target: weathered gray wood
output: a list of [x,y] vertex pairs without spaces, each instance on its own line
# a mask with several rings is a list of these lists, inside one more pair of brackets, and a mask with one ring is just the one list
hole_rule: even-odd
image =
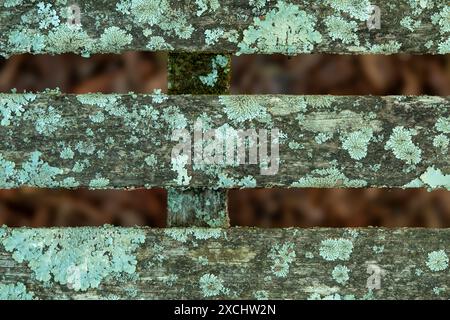
[[[12,188],[25,185],[43,187],[62,187],[67,188],[83,186],[94,188],[174,187],[182,188],[289,187],[408,187],[449,188],[450,167],[448,146],[450,110],[448,97],[394,97],[272,96],[219,96],[111,95],[69,95],[48,92],[40,94],[0,94],[0,123],[0,188]],[[273,175],[263,175],[264,159],[258,158],[256,164],[248,164],[248,147],[244,150],[247,155],[246,164],[237,165],[237,158],[230,164],[231,157],[224,157],[227,162],[212,164],[201,163],[193,151],[192,164],[188,163],[188,152],[175,152],[182,142],[193,141],[194,121],[203,120],[203,127],[195,131],[205,133],[203,141],[195,144],[204,155],[211,145],[204,130],[220,128],[216,142],[231,145],[233,129],[253,129],[264,137],[262,129],[268,129],[268,144],[260,139],[258,146],[261,152],[266,145],[269,153],[274,150],[276,133],[269,130],[279,129],[279,168]],[[175,130],[182,130],[187,136],[182,139],[178,136],[172,141]],[[276,169],[277,161],[270,161],[270,167]]]
[[[127,229],[106,227],[102,228],[29,229],[0,229],[0,298],[23,297],[45,299],[214,299],[219,298],[272,299],[450,299],[450,278],[448,264],[450,229],[256,229],[239,228],[225,229]],[[380,280],[378,290],[377,281],[378,275]]]
[[[218,55],[206,53],[169,53],[168,62],[168,90],[170,95],[179,94],[221,94],[225,95],[230,93],[231,58],[229,55]],[[167,221],[168,227],[229,227],[229,219],[227,211],[227,190],[217,190],[197,189],[180,190],[174,189],[168,189],[168,217]]]
[[[401,0],[383,1],[355,0],[351,1],[329,0],[324,1],[306,0],[279,1],[271,0],[195,0],[85,0],[77,1],[78,8],[68,8],[70,1],[22,1],[1,0],[0,5],[0,54],[7,56],[26,52],[37,53],[53,53],[74,52],[86,55],[101,52],[122,52],[126,50],[143,50],[154,51],[161,50],[190,52],[194,51],[252,53],[275,53],[294,54],[315,52],[332,53],[375,53],[388,54],[398,52],[444,54],[449,53],[449,39],[448,0],[424,1]],[[370,5],[378,5],[380,12],[380,29],[369,30],[367,20],[374,21],[371,17]]]
[[182,227],[186,226],[207,227],[230,227],[229,219],[227,211],[227,190],[221,190],[197,189],[179,190],[170,188],[168,191],[168,223],[167,227]]

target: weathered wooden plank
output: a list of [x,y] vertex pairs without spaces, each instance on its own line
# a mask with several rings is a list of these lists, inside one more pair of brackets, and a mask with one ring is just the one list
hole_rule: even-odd
[[227,210],[227,190],[221,190],[197,189],[180,190],[170,188],[168,191],[168,214],[167,227],[213,227],[217,228],[221,227],[225,228],[230,226]]
[[[179,94],[220,94],[224,95],[230,93],[231,59],[230,55],[218,55],[207,53],[177,53],[171,52],[168,58],[168,89],[170,95]],[[168,208],[167,223],[168,227],[229,227],[229,219],[227,209],[227,191],[223,189],[216,190],[195,188],[194,189],[182,190],[170,188],[168,191]]]
[[334,53],[374,53],[389,54],[398,52],[444,54],[450,51],[450,33],[448,0],[424,1],[406,0],[382,1],[356,0],[347,1],[331,0],[322,1],[306,0],[279,1],[271,0],[118,0],[79,0],[76,7],[66,1],[1,0],[0,5],[0,53],[5,56],[27,52],[36,53],[54,53],[73,52],[85,55],[102,52],[122,52],[126,50],[149,50],[225,52],[248,53],[273,53],[294,54],[315,52]]
[[170,95],[183,94],[193,94],[197,95],[204,94],[209,94],[224,95],[230,93],[231,77],[231,56],[226,54],[196,53],[179,53],[171,52],[168,57],[168,90]]
[[242,228],[220,229],[128,229],[104,227],[100,228],[28,229],[0,229],[0,298],[81,299],[201,299],[206,298],[285,299],[450,299],[449,251],[450,229],[252,229]]
[[[0,94],[0,188],[13,188],[21,186],[56,187],[126,188],[139,187],[215,188],[268,187],[410,187],[449,188],[450,171],[449,152],[450,114],[449,97],[298,96],[166,96],[161,94],[149,95],[70,95],[49,92],[40,94]],[[257,143],[247,145],[237,138],[239,130],[252,130],[259,138]],[[255,157],[248,158],[250,150]]]

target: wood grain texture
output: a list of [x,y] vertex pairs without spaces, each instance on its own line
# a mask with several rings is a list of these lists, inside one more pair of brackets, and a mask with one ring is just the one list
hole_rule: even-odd
[[[207,188],[298,187],[407,187],[448,188],[450,170],[448,142],[450,107],[448,97],[397,97],[269,96],[219,96],[109,95],[69,95],[49,92],[40,94],[8,94],[0,96],[3,108],[0,129],[0,165],[3,169],[0,178],[0,186],[5,189],[23,186],[52,187],[129,188],[148,187]],[[251,129],[260,134],[258,143],[240,150],[232,143],[233,132]],[[264,146],[269,154],[277,141],[275,129],[279,130],[279,161],[262,161],[260,156],[255,164],[249,164],[248,150],[258,150],[258,156],[264,155]],[[207,147],[212,145],[223,151],[223,162],[205,163],[196,154],[208,154]],[[263,175],[264,163],[279,170],[273,175]],[[222,145],[234,147],[234,157],[227,157]],[[207,138],[206,129],[219,129],[212,140]],[[238,165],[238,155],[247,154],[246,163]],[[177,150],[188,141],[192,144],[188,151]],[[193,144],[195,131],[204,139]],[[197,130],[194,124],[201,119],[204,127]],[[177,129],[188,136],[173,136]],[[193,155],[189,164],[189,150]]]
[[[183,94],[190,94],[194,95],[207,94],[218,94],[225,95],[230,93],[231,73],[231,59],[230,55],[218,55],[206,53],[177,53],[171,52],[168,58],[168,91],[170,95]],[[227,210],[227,190],[213,190],[201,188],[195,188],[186,190],[182,190],[170,188],[168,191],[168,204],[167,227],[229,227],[230,223]]]
[[[449,53],[448,4],[446,0],[422,2],[409,0],[381,1],[355,0],[343,2],[336,0],[319,1],[307,0],[278,1],[192,0],[85,0],[77,1],[78,9],[68,8],[67,1],[42,1],[40,6],[33,1],[12,1],[2,0],[0,4],[0,53],[5,56],[29,52],[34,53],[56,53],[73,52],[87,56],[98,52],[122,52],[128,50],[202,52],[255,53],[279,53],[292,55],[315,52],[327,53],[390,54],[397,52],[443,54]],[[367,23],[372,13],[369,5],[377,5],[380,10],[380,29],[369,30]]]
[[[248,299],[448,299],[450,295],[450,280],[448,264],[450,229],[381,229],[375,228],[353,229],[249,229],[245,228],[217,229],[127,229],[105,227],[101,228],[30,229],[3,229],[0,248],[0,286],[9,286],[19,283],[24,284],[28,293],[32,293],[34,298],[49,299],[213,299],[219,298]],[[86,290],[73,290],[79,278],[74,278],[71,272],[64,273],[57,282],[54,278],[60,268],[71,271],[70,263],[84,265],[80,275],[81,279],[95,270],[99,263],[92,258],[99,252],[103,252],[103,239],[110,239],[110,243],[121,252],[121,241],[133,233],[146,239],[136,248],[127,253],[127,261],[135,262],[135,270],[129,273],[112,271]],[[36,281],[36,272],[52,266],[52,260],[39,259],[51,253],[55,258],[70,252],[76,257],[67,265],[55,266],[47,281]],[[89,253],[91,257],[83,261],[86,252],[79,253],[79,247],[84,249],[90,234],[95,234],[95,245]],[[375,268],[381,278],[380,289],[368,290],[367,283],[374,278]],[[32,253],[25,252],[30,239],[37,245]],[[68,251],[67,236],[77,240],[71,243]],[[23,262],[16,262],[20,256],[25,257]],[[38,243],[45,240],[45,245],[41,247]]]

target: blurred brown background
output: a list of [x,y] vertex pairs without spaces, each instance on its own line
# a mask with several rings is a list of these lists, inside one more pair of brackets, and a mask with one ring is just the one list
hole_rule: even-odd
[[[450,56],[412,56],[406,55],[374,56],[303,55],[295,57],[251,55],[233,58],[232,92],[254,94],[261,93],[361,95],[365,94],[382,95],[450,95]],[[450,191],[363,189],[305,189],[301,190],[259,189],[255,190],[233,190],[229,192],[229,208],[232,225],[247,226],[278,227],[298,226],[302,227],[325,226],[334,227],[357,226],[416,227],[450,227]],[[0,92],[8,92],[15,87],[19,91],[41,91],[47,88],[59,87],[62,92],[73,93],[101,92],[105,93],[150,92],[157,87],[167,91],[166,54],[129,52],[121,55],[98,55],[85,59],[74,55],[44,56],[21,55],[5,60],[0,58]],[[16,190],[0,190],[0,223],[12,226],[71,226],[113,224],[126,226],[141,225],[164,227],[166,216],[166,194],[164,190],[107,191],[71,190],[44,190],[23,188]]]

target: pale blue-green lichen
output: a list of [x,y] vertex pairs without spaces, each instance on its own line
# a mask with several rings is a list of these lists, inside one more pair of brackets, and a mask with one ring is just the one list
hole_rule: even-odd
[[323,297],[318,293],[312,293],[308,298],[308,300],[354,300],[356,299],[354,295],[350,294],[344,295],[337,293],[332,294],[323,296]]
[[439,149],[441,153],[445,154],[446,153],[448,152],[448,147],[450,143],[449,138],[443,134],[439,134],[433,138],[433,146]]
[[38,133],[43,135],[48,136],[55,132],[59,128],[65,126],[66,122],[62,116],[54,107],[50,106],[46,109],[39,109],[30,111],[24,113],[24,119],[35,119],[35,128]]
[[332,272],[332,277],[337,283],[341,284],[345,284],[349,279],[349,274],[350,270],[348,267],[340,265],[336,265]]
[[271,270],[275,276],[280,277],[286,277],[289,272],[290,265],[294,260],[296,256],[293,243],[285,243],[281,245],[276,243],[271,249],[268,256],[271,260],[272,265],[271,266]]
[[147,156],[144,160],[146,164],[150,167],[153,167],[157,164],[157,160],[155,155],[150,155],[148,156]]
[[74,155],[74,154],[73,150],[69,147],[65,147],[61,150],[60,154],[60,158],[63,159],[67,160],[68,159],[73,159]]
[[369,143],[373,136],[373,130],[370,128],[366,128],[361,130],[353,132],[344,136],[343,139],[341,136],[342,144],[342,148],[348,151],[351,158],[357,160],[361,160],[367,156],[368,147]]
[[250,4],[253,8],[252,12],[256,14],[261,13],[261,12],[264,8],[265,10],[266,4],[269,0],[249,0],[249,6]]
[[191,239],[192,240],[199,240],[218,239],[224,234],[223,229],[217,228],[169,228],[164,230],[164,234],[175,240],[184,243]]
[[421,157],[422,152],[420,148],[415,145],[412,140],[412,137],[418,133],[412,129],[407,129],[402,126],[396,126],[393,130],[391,135],[385,146],[385,150],[391,150],[397,159],[403,160],[408,164],[418,164],[422,160]]
[[174,106],[170,106],[165,108],[161,116],[162,120],[164,120],[167,124],[169,126],[169,130],[172,131],[178,129],[182,129],[186,128],[187,124],[187,119],[185,115],[181,112],[179,107]]
[[169,98],[168,95],[164,94],[162,91],[162,89],[154,89],[151,98],[152,96],[152,102],[155,103],[159,104],[164,102],[165,101]]
[[102,177],[99,175],[97,175],[95,179],[92,179],[89,183],[89,188],[94,189],[99,189],[107,187],[109,184],[109,179]]
[[314,109],[327,108],[331,107],[333,103],[333,102],[337,101],[335,96],[327,95],[307,95],[309,96],[304,96],[304,98],[307,104],[313,107]]
[[229,119],[236,122],[243,122],[255,119],[260,120],[265,119],[269,116],[265,107],[261,105],[257,98],[249,95],[239,95],[237,96],[220,96],[219,100],[224,107],[224,111]]
[[315,141],[319,144],[322,144],[331,139],[332,139],[333,135],[332,133],[328,133],[320,132],[322,133],[318,133],[315,137]]
[[29,52],[40,53],[46,46],[46,37],[36,31],[29,30],[28,32],[20,30],[14,30],[9,33],[8,39],[8,45],[11,46],[13,52]]
[[[211,62],[212,70],[210,73],[204,76],[199,76],[200,81],[205,85],[208,86],[213,87],[216,83],[218,79],[219,71],[219,67],[221,68],[225,68],[228,64],[228,58],[222,55],[217,55],[217,56],[213,58]],[[224,72],[227,72],[227,69],[225,69]]]
[[217,188],[232,188],[236,186],[242,187],[245,188],[252,188],[256,187],[256,181],[254,177],[250,176],[246,176],[240,179],[239,178],[229,177],[226,173],[220,172],[218,176]]
[[1,284],[0,282],[0,300],[33,300],[33,293],[29,292],[27,292],[27,290],[24,284],[20,282],[15,283],[17,284]]
[[441,170],[437,169],[433,166],[427,168],[426,172],[423,173],[420,177],[421,181],[427,185],[432,189],[435,189],[441,187],[446,188],[450,190],[450,174],[448,175],[443,174]]
[[353,250],[353,241],[343,238],[334,238],[332,239],[328,239],[321,241],[319,252],[320,256],[324,259],[328,261],[333,261],[340,260],[344,261],[349,260],[351,254]]
[[263,101],[267,107],[268,111],[275,116],[280,116],[287,115],[295,113],[302,113],[306,111],[308,106],[303,96],[277,96],[275,97],[264,97]]
[[72,27],[67,24],[62,24],[57,27],[52,29],[48,34],[46,47],[51,51],[49,52],[60,54],[60,53],[71,52],[80,53],[86,55],[93,50],[95,44],[95,40],[90,37],[85,30],[83,30],[80,28],[76,28]]
[[52,4],[46,4],[40,1],[37,5],[37,13],[39,17],[39,28],[42,29],[49,29],[50,26],[57,27],[60,23],[59,17],[58,16],[56,12],[52,7]]
[[210,10],[215,11],[220,8],[220,5],[219,0],[195,0],[195,2],[198,7],[198,9],[196,13],[197,16],[200,16],[205,12],[210,9]]
[[269,53],[280,52],[288,54],[304,53],[311,52],[316,44],[322,42],[322,37],[320,33],[315,30],[316,22],[316,18],[312,15],[300,9],[299,6],[281,1],[278,1],[275,8],[271,10],[265,15],[264,20],[257,16],[253,20],[253,24],[243,31],[243,40],[238,44],[239,50],[237,54],[244,53]]
[[414,32],[414,30],[420,27],[421,23],[421,21],[419,20],[414,21],[411,17],[407,16],[408,17],[404,17],[400,22],[400,25],[404,27],[409,30],[409,31]]
[[325,18],[325,24],[326,24],[329,36],[334,40],[340,40],[344,44],[353,44],[359,46],[359,40],[357,34],[358,26],[355,21],[348,21],[339,16],[330,16]]
[[81,154],[85,154],[90,155],[94,154],[96,146],[95,145],[92,141],[80,141],[75,145],[75,149]]
[[377,254],[381,254],[384,250],[384,246],[383,245],[379,246],[375,245],[372,248],[373,252]]
[[177,176],[174,180],[177,184],[178,185],[182,186],[183,185],[189,185],[189,183],[192,177],[189,174],[186,168],[187,165],[189,161],[189,159],[188,155],[180,155],[171,158],[172,170],[175,171]]
[[163,37],[159,36],[151,36],[148,41],[146,48],[153,51],[163,51],[172,50],[174,49],[172,45],[166,42],[166,41]]
[[447,255],[444,250],[437,250],[439,251],[435,251],[428,253],[428,258],[426,262],[427,267],[431,270],[431,271],[436,272],[442,271],[448,268],[449,260],[448,256]]
[[450,38],[448,38],[448,39],[440,43],[439,43],[438,47],[440,55],[441,54],[446,54],[450,53]]
[[432,17],[432,23],[439,26],[440,28],[440,33],[442,34],[449,33],[450,31],[450,8],[447,3],[447,5],[443,7],[442,11],[435,13]]
[[301,178],[296,182],[292,183],[291,187],[302,188],[314,187],[319,188],[330,188],[339,186],[354,187],[363,187],[367,185],[366,181],[359,179],[350,179],[335,167],[324,169],[317,169],[313,170],[311,174]]
[[336,10],[347,14],[351,17],[364,21],[368,20],[370,15],[371,3],[367,0],[325,0],[325,3],[329,5]]
[[444,118],[446,117],[440,117],[437,121],[435,125],[436,130],[443,133],[450,133],[450,117]]
[[422,13],[422,11],[428,8],[430,9],[433,8],[434,4],[433,1],[427,0],[406,0],[410,6],[413,10],[413,14],[416,15],[418,15]]
[[8,8],[20,5],[23,3],[23,0],[5,0],[3,4],[4,7],[7,8]]
[[228,294],[229,290],[225,288],[223,284],[223,280],[213,274],[207,274],[203,275],[199,280],[199,285],[201,290],[204,297],[212,297],[217,296],[221,294]]
[[156,26],[162,30],[168,35],[176,35],[182,39],[189,39],[191,36],[194,30],[193,26],[188,21],[188,15],[181,9],[172,9],[169,0],[123,0],[117,3],[116,10],[126,15],[131,14],[137,24],[151,27]]
[[401,47],[401,43],[398,43],[400,42],[394,40],[390,40],[389,42],[381,44],[377,44],[370,46],[370,47],[367,51],[373,54],[393,54],[398,53]]
[[24,112],[27,105],[32,102],[36,99],[36,95],[31,93],[27,93],[23,94],[0,94],[0,114],[2,117],[0,123],[0,125],[5,126],[9,126],[12,120],[20,118]]
[[433,288],[433,292],[435,295],[439,295],[446,291],[447,290],[443,287],[435,287]]
[[269,299],[269,295],[267,291],[263,290],[259,290],[255,292],[254,293],[253,295],[256,300],[267,300]]
[[8,234],[3,237],[2,243],[6,251],[11,252],[14,260],[20,263],[25,262],[34,273],[36,280],[48,283],[52,280],[77,291],[98,287],[104,278],[122,274],[133,274],[136,269],[137,260],[134,253],[145,240],[145,232],[139,229],[109,228],[96,228],[76,229],[72,228],[60,229],[18,229],[8,230]]
[[17,178],[16,178],[19,185],[27,185],[39,187],[55,187],[59,184],[53,179],[58,175],[62,174],[63,170],[59,168],[50,166],[49,164],[40,159],[42,152],[36,151],[32,152],[28,161],[22,164],[21,170],[16,173]]
[[115,26],[113,26],[104,30],[103,34],[100,37],[100,45],[103,50],[108,50],[112,52],[119,52],[125,47],[131,43],[133,39],[133,37],[125,31]]
[[218,41],[224,34],[225,33],[223,29],[219,28],[214,28],[216,29],[209,29],[205,30],[204,35],[205,33],[205,43],[208,45],[213,45],[217,43]]
[[[304,146],[303,145],[299,143],[294,141],[290,141],[288,144],[288,147],[293,150],[299,150],[304,148]],[[320,142],[316,140],[318,143]],[[320,143],[322,143],[321,141]]]

